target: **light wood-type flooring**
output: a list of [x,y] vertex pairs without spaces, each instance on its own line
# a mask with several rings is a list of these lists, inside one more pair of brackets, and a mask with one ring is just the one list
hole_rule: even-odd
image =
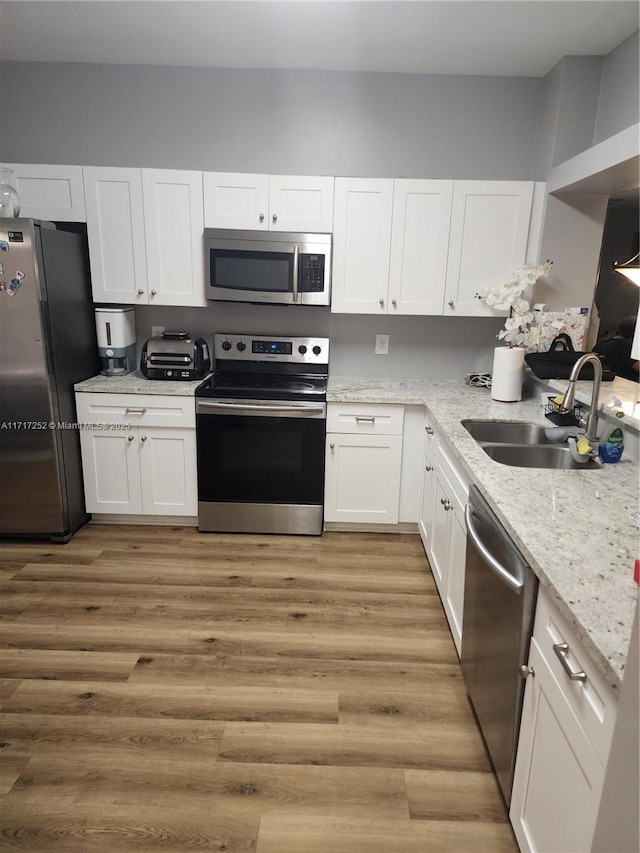
[[66,545],[0,541],[0,850],[94,853],[192,851],[284,853],[513,853],[517,848],[464,687],[456,653],[419,537],[410,535],[327,533],[320,537],[201,534],[192,528],[88,525]]

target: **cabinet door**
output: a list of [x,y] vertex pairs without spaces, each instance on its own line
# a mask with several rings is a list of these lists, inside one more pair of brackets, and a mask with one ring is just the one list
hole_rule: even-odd
[[422,485],[421,501],[419,523],[419,531],[422,542],[428,557],[431,556],[436,492],[436,475],[433,462],[430,456],[425,455]]
[[139,514],[142,510],[138,453],[137,429],[126,430],[106,429],[87,429],[80,433],[86,508],[88,512],[101,513]]
[[94,302],[147,304],[148,300],[144,219],[141,174],[140,169],[101,168],[85,167],[83,171],[84,177],[88,240]]
[[454,186],[444,314],[452,315],[498,316],[502,313],[488,308],[477,296],[478,291],[487,286],[499,285],[508,280],[510,274],[525,263],[533,193],[533,182],[455,181]]
[[333,177],[269,176],[269,229],[275,231],[322,232],[331,233],[333,226]]
[[389,285],[389,313],[427,315],[442,314],[444,298],[453,189],[453,181],[425,180],[396,180],[394,186]]
[[461,650],[463,623],[464,592],[466,549],[466,532],[462,507],[455,506],[447,512],[451,516],[450,523],[450,542],[449,559],[446,582],[446,595],[444,605],[452,636],[459,656],[461,655]]
[[206,306],[204,292],[204,271],[202,238],[203,222],[202,174],[198,172],[143,169],[142,181],[150,304],[194,306]]
[[400,478],[402,455],[402,435],[366,435],[328,433],[327,438],[325,485],[325,521],[332,521],[397,524],[398,520]]
[[386,314],[387,304],[393,195],[393,179],[347,179],[340,178],[335,180],[332,311],[343,313],[357,313]]
[[196,440],[194,429],[149,428],[139,426],[139,452],[142,495],[142,510],[143,514],[162,515],[176,515],[197,516]]
[[436,464],[433,469],[436,476],[435,496],[433,502],[433,513],[431,546],[428,552],[432,571],[443,605],[446,598],[446,588],[451,546],[451,514],[444,509],[445,503],[449,498],[446,480],[442,476]]
[[204,197],[204,227],[256,230],[267,230],[269,226],[268,208],[269,204],[269,180],[267,175],[261,175],[237,173],[204,173],[203,179]]
[[576,719],[564,694],[540,650],[534,636],[531,645],[529,663],[536,675],[527,679],[510,811],[511,822],[521,851],[541,851],[590,851],[604,778],[604,769],[583,730]]
[[20,216],[24,217],[56,221],[86,222],[82,166],[27,164],[5,164],[13,171],[21,203]]

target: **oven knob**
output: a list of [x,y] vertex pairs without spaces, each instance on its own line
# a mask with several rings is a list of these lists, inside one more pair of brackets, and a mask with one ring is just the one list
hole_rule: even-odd
[[300,345],[298,348],[298,352],[302,355],[304,355],[307,351],[307,349],[306,345]]
[[313,348],[313,352],[316,356],[320,355],[321,351],[321,347],[317,345],[316,344]]
[[222,348],[224,351],[228,351],[231,349],[232,345],[230,341],[227,340],[222,343]]
[[238,342],[236,346],[237,346],[237,350],[241,352],[244,352],[246,348],[246,344],[243,342]]

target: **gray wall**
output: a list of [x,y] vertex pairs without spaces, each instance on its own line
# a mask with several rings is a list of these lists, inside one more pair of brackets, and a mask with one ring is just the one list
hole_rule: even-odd
[[640,121],[640,42],[639,33],[637,32],[604,59],[598,110],[593,142],[597,143]]
[[0,159],[10,162],[80,164],[297,174],[478,179],[534,179],[532,157],[542,80],[530,78],[464,77],[369,73],[289,72],[79,64],[5,63],[2,67]]

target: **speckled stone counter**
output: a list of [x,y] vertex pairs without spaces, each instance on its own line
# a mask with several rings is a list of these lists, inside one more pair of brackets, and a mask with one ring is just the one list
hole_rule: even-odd
[[192,381],[173,381],[151,380],[145,378],[140,372],[136,371],[125,376],[117,377],[110,377],[99,375],[75,384],[74,389],[77,392],[118,393],[125,394],[146,394],[176,396],[194,396],[196,388],[204,381],[203,379]]
[[460,423],[465,418],[535,421],[546,425],[539,395],[515,404],[491,401],[489,389],[471,388],[458,381],[386,380],[331,376],[329,381],[328,402],[392,403],[425,406],[432,415],[444,443],[469,481],[477,485],[564,615],[571,621],[596,665],[614,689],[619,690],[628,651],[638,589],[633,579],[633,563],[639,552],[640,529],[638,465],[626,457],[619,464],[592,471],[528,469],[505,466],[490,459]]

